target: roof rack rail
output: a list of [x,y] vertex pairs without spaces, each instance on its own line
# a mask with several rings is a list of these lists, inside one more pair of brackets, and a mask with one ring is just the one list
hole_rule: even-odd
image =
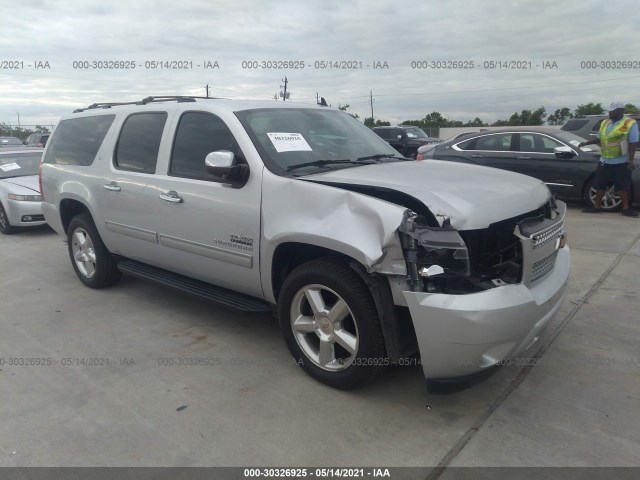
[[148,96],[139,101],[125,102],[116,102],[96,103],[92,104],[87,107],[74,110],[73,113],[77,113],[92,109],[106,109],[114,106],[131,105],[145,105],[149,103],[159,102],[174,101],[181,103],[182,102],[194,102],[198,99],[217,99],[217,97],[189,96]]

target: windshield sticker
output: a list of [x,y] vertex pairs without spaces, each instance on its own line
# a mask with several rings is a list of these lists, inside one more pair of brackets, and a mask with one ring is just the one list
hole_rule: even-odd
[[301,133],[292,133],[276,132],[267,134],[277,152],[306,151],[312,151],[312,149],[304,138]]
[[19,169],[21,168],[17,163],[13,162],[14,163],[11,163],[0,165],[0,169],[1,169],[5,172],[7,172],[13,170]]

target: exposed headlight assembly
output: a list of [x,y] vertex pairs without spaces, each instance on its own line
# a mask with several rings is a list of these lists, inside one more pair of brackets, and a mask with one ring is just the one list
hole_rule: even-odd
[[402,235],[403,246],[407,263],[411,287],[418,291],[422,290],[423,282],[421,278],[453,278],[468,277],[471,271],[468,251],[465,243],[457,231],[447,223],[442,227],[432,227],[421,221],[421,217],[407,209],[399,229]]

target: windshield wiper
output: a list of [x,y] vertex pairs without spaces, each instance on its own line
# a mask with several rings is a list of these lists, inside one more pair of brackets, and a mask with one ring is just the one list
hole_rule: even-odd
[[288,166],[286,169],[287,172],[300,168],[311,166],[322,166],[338,164],[362,165],[367,164],[360,161],[362,159],[358,159],[358,161],[347,159],[328,159],[324,160],[318,160],[311,162],[296,164]]
[[398,157],[394,154],[376,154],[374,155],[364,156],[357,159],[358,161],[369,160],[378,160],[384,158],[400,159],[400,157]]

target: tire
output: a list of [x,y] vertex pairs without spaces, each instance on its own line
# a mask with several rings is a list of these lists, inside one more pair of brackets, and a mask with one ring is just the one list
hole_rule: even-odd
[[[604,211],[616,211],[620,209],[622,204],[620,196],[614,191],[613,185],[609,185],[605,192],[602,203],[601,208]],[[584,200],[588,206],[595,206],[595,196],[596,192],[592,185],[594,179],[592,178],[587,184],[585,189]]]
[[78,277],[82,283],[91,288],[104,288],[114,284],[121,278],[121,272],[117,269],[117,265],[112,256],[103,243],[100,237],[90,214],[84,213],[74,217],[71,221],[67,230],[68,250],[72,265]]
[[8,217],[4,208],[0,202],[0,233],[8,235],[14,233],[16,229],[10,223]]
[[417,157],[417,150],[411,149],[409,150],[407,150],[405,155],[403,155],[407,158],[414,159],[414,161]]
[[278,311],[279,322],[288,348],[296,363],[313,378],[334,388],[345,390],[353,389],[369,381],[379,373],[387,363],[384,340],[377,311],[370,291],[358,275],[348,267],[331,259],[320,259],[308,262],[296,268],[285,279],[279,296]]

